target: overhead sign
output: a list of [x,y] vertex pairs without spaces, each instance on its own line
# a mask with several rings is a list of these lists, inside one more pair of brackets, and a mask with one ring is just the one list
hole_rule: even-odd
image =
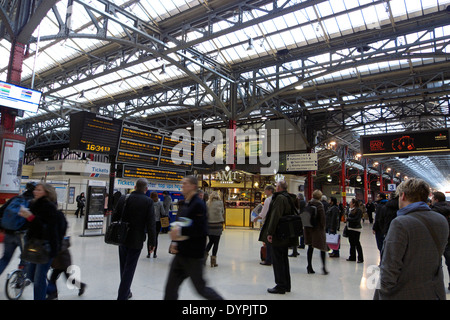
[[[175,140],[164,134],[158,133],[157,129],[143,125],[124,121],[121,132],[116,160],[118,163],[133,164],[140,166],[153,167],[164,167],[170,169],[184,171],[190,171],[192,168],[192,162],[177,164],[172,160],[172,152],[175,148],[179,153],[183,153],[182,149],[178,150],[177,146],[182,142]],[[190,146],[188,141],[186,146],[192,150],[194,146],[193,141]],[[194,154],[192,151],[189,156],[192,161]]]
[[0,106],[4,106],[7,107],[21,110],[34,113],[37,113],[41,98],[42,92],[30,89],[12,84],[0,81]]
[[387,191],[394,192],[395,192],[397,187],[396,184],[388,184],[387,187],[388,185]]
[[70,115],[70,149],[84,152],[104,154],[115,154],[117,151],[117,147],[122,125],[122,120],[112,118],[88,112],[80,112]]
[[[170,170],[177,170],[183,172],[192,170],[194,155],[194,142],[173,139],[169,134],[161,133],[159,129],[144,125],[112,118],[88,112],[80,112],[70,115],[70,149],[74,151],[79,151],[96,154],[106,154],[116,157],[116,162],[120,164],[159,168]],[[174,161],[172,153],[181,158],[187,157],[187,160],[179,164]],[[193,150],[186,155],[185,154],[188,150]]]
[[158,180],[173,181],[180,182],[184,178],[184,174],[180,173],[181,172],[167,170],[148,168],[140,167],[125,165],[123,169],[122,178],[144,178],[148,180]]
[[368,136],[361,136],[361,150],[362,156],[367,157],[393,155],[397,156],[402,155],[406,156],[411,155],[435,153],[450,153],[450,148],[449,129],[438,129],[440,130],[407,132],[387,134]]
[[313,171],[318,170],[318,153],[300,153],[296,154],[286,154],[286,171]]

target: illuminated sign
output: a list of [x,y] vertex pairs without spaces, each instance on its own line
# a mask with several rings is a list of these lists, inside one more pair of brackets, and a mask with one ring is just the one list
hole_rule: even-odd
[[123,178],[144,178],[149,180],[153,180],[180,181],[184,178],[184,174],[180,173],[181,172],[160,169],[156,169],[150,168],[140,167],[125,165],[123,169]]
[[69,148],[73,150],[92,153],[107,154],[115,154],[117,151],[117,147],[123,121],[87,112],[80,112],[70,115],[70,143]]
[[386,134],[369,136],[361,136],[361,150],[362,156],[367,157],[392,155],[399,156],[404,155],[406,156],[419,154],[442,153],[446,153],[450,152],[450,148],[449,129],[439,129],[441,130],[425,131],[407,132]]
[[37,113],[41,98],[42,92],[30,89],[12,84],[0,81],[0,106],[4,106],[7,107],[21,110],[34,113]]

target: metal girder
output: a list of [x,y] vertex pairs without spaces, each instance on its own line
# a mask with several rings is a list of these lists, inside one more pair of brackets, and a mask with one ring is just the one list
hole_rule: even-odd
[[[194,64],[228,81],[234,81],[226,75],[217,70],[217,62],[213,67],[207,66],[207,59],[200,53],[193,49],[186,50],[190,55],[179,50],[176,53],[177,58],[162,53],[163,50],[168,47],[166,43],[152,35],[147,33],[147,29],[153,29],[146,23],[125,10],[107,1],[99,1],[106,6],[103,11],[96,8],[80,0],[73,0],[72,4],[69,0],[69,6],[77,4],[81,6],[89,15],[97,30],[97,34],[74,33],[70,28],[70,22],[71,16],[67,14],[65,22],[58,18],[59,28],[59,32],[54,35],[41,37],[41,41],[71,38],[90,38],[118,43],[127,46],[133,47],[139,50],[146,51],[153,55],[167,61],[181,70],[206,90],[213,97],[216,104],[222,108],[224,113],[228,115],[228,111],[219,97],[205,85],[203,81],[188,67],[187,62]],[[120,26],[124,31],[125,35],[109,36],[109,27],[114,24]],[[101,24],[95,16],[94,13],[100,16]],[[52,10],[57,13],[57,8],[53,6]],[[122,17],[126,17],[127,21],[123,21]],[[67,10],[71,13],[72,8]],[[132,24],[126,22],[131,20]],[[201,57],[202,61],[198,61]]]

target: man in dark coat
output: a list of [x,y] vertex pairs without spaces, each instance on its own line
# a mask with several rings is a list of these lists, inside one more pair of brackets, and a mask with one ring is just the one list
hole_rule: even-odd
[[177,220],[179,224],[171,228],[170,235],[172,242],[170,248],[170,252],[176,254],[172,262],[166,284],[165,291],[164,300],[174,300],[178,299],[178,290],[183,281],[189,277],[198,293],[207,300],[224,300],[214,289],[207,286],[203,276],[204,259],[206,246],[208,222],[207,217],[207,211],[205,203],[198,195],[198,179],[192,175],[182,179],[182,192],[185,200],[177,215]]
[[120,270],[121,279],[118,292],[118,300],[126,300],[132,297],[130,289],[132,282],[139,257],[146,239],[146,231],[148,232],[149,242],[149,252],[153,252],[155,244],[156,231],[155,226],[155,215],[153,205],[153,200],[146,196],[145,193],[147,191],[148,183],[146,179],[138,179],[136,183],[135,190],[128,196],[123,196],[119,201],[112,216],[112,221],[116,221],[121,220],[129,223],[129,230],[124,244],[119,246]]
[[266,221],[261,231],[259,241],[267,241],[272,244],[272,258],[276,287],[267,289],[268,293],[274,293],[283,294],[291,291],[291,283],[288,256],[288,251],[289,247],[298,246],[298,238],[282,239],[277,238],[276,231],[280,218],[286,215],[291,215],[295,207],[296,195],[287,193],[287,185],[285,181],[278,181],[277,187],[270,204],[269,211],[266,217]]
[[[449,230],[450,228],[450,205],[446,200],[445,194],[441,192],[438,191],[433,193],[432,204],[431,210],[432,208],[432,210],[441,214],[446,218],[449,225]],[[447,244],[444,253],[445,263],[446,263],[449,275],[450,275],[450,232]],[[448,290],[450,290],[450,281],[448,285]]]

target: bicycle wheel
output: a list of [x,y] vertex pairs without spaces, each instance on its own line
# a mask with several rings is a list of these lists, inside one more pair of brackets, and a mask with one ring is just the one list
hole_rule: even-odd
[[25,275],[23,271],[24,270],[15,270],[10,274],[8,275],[7,280],[5,286],[5,291],[6,295],[9,300],[18,300],[22,295],[23,291],[25,287]]

